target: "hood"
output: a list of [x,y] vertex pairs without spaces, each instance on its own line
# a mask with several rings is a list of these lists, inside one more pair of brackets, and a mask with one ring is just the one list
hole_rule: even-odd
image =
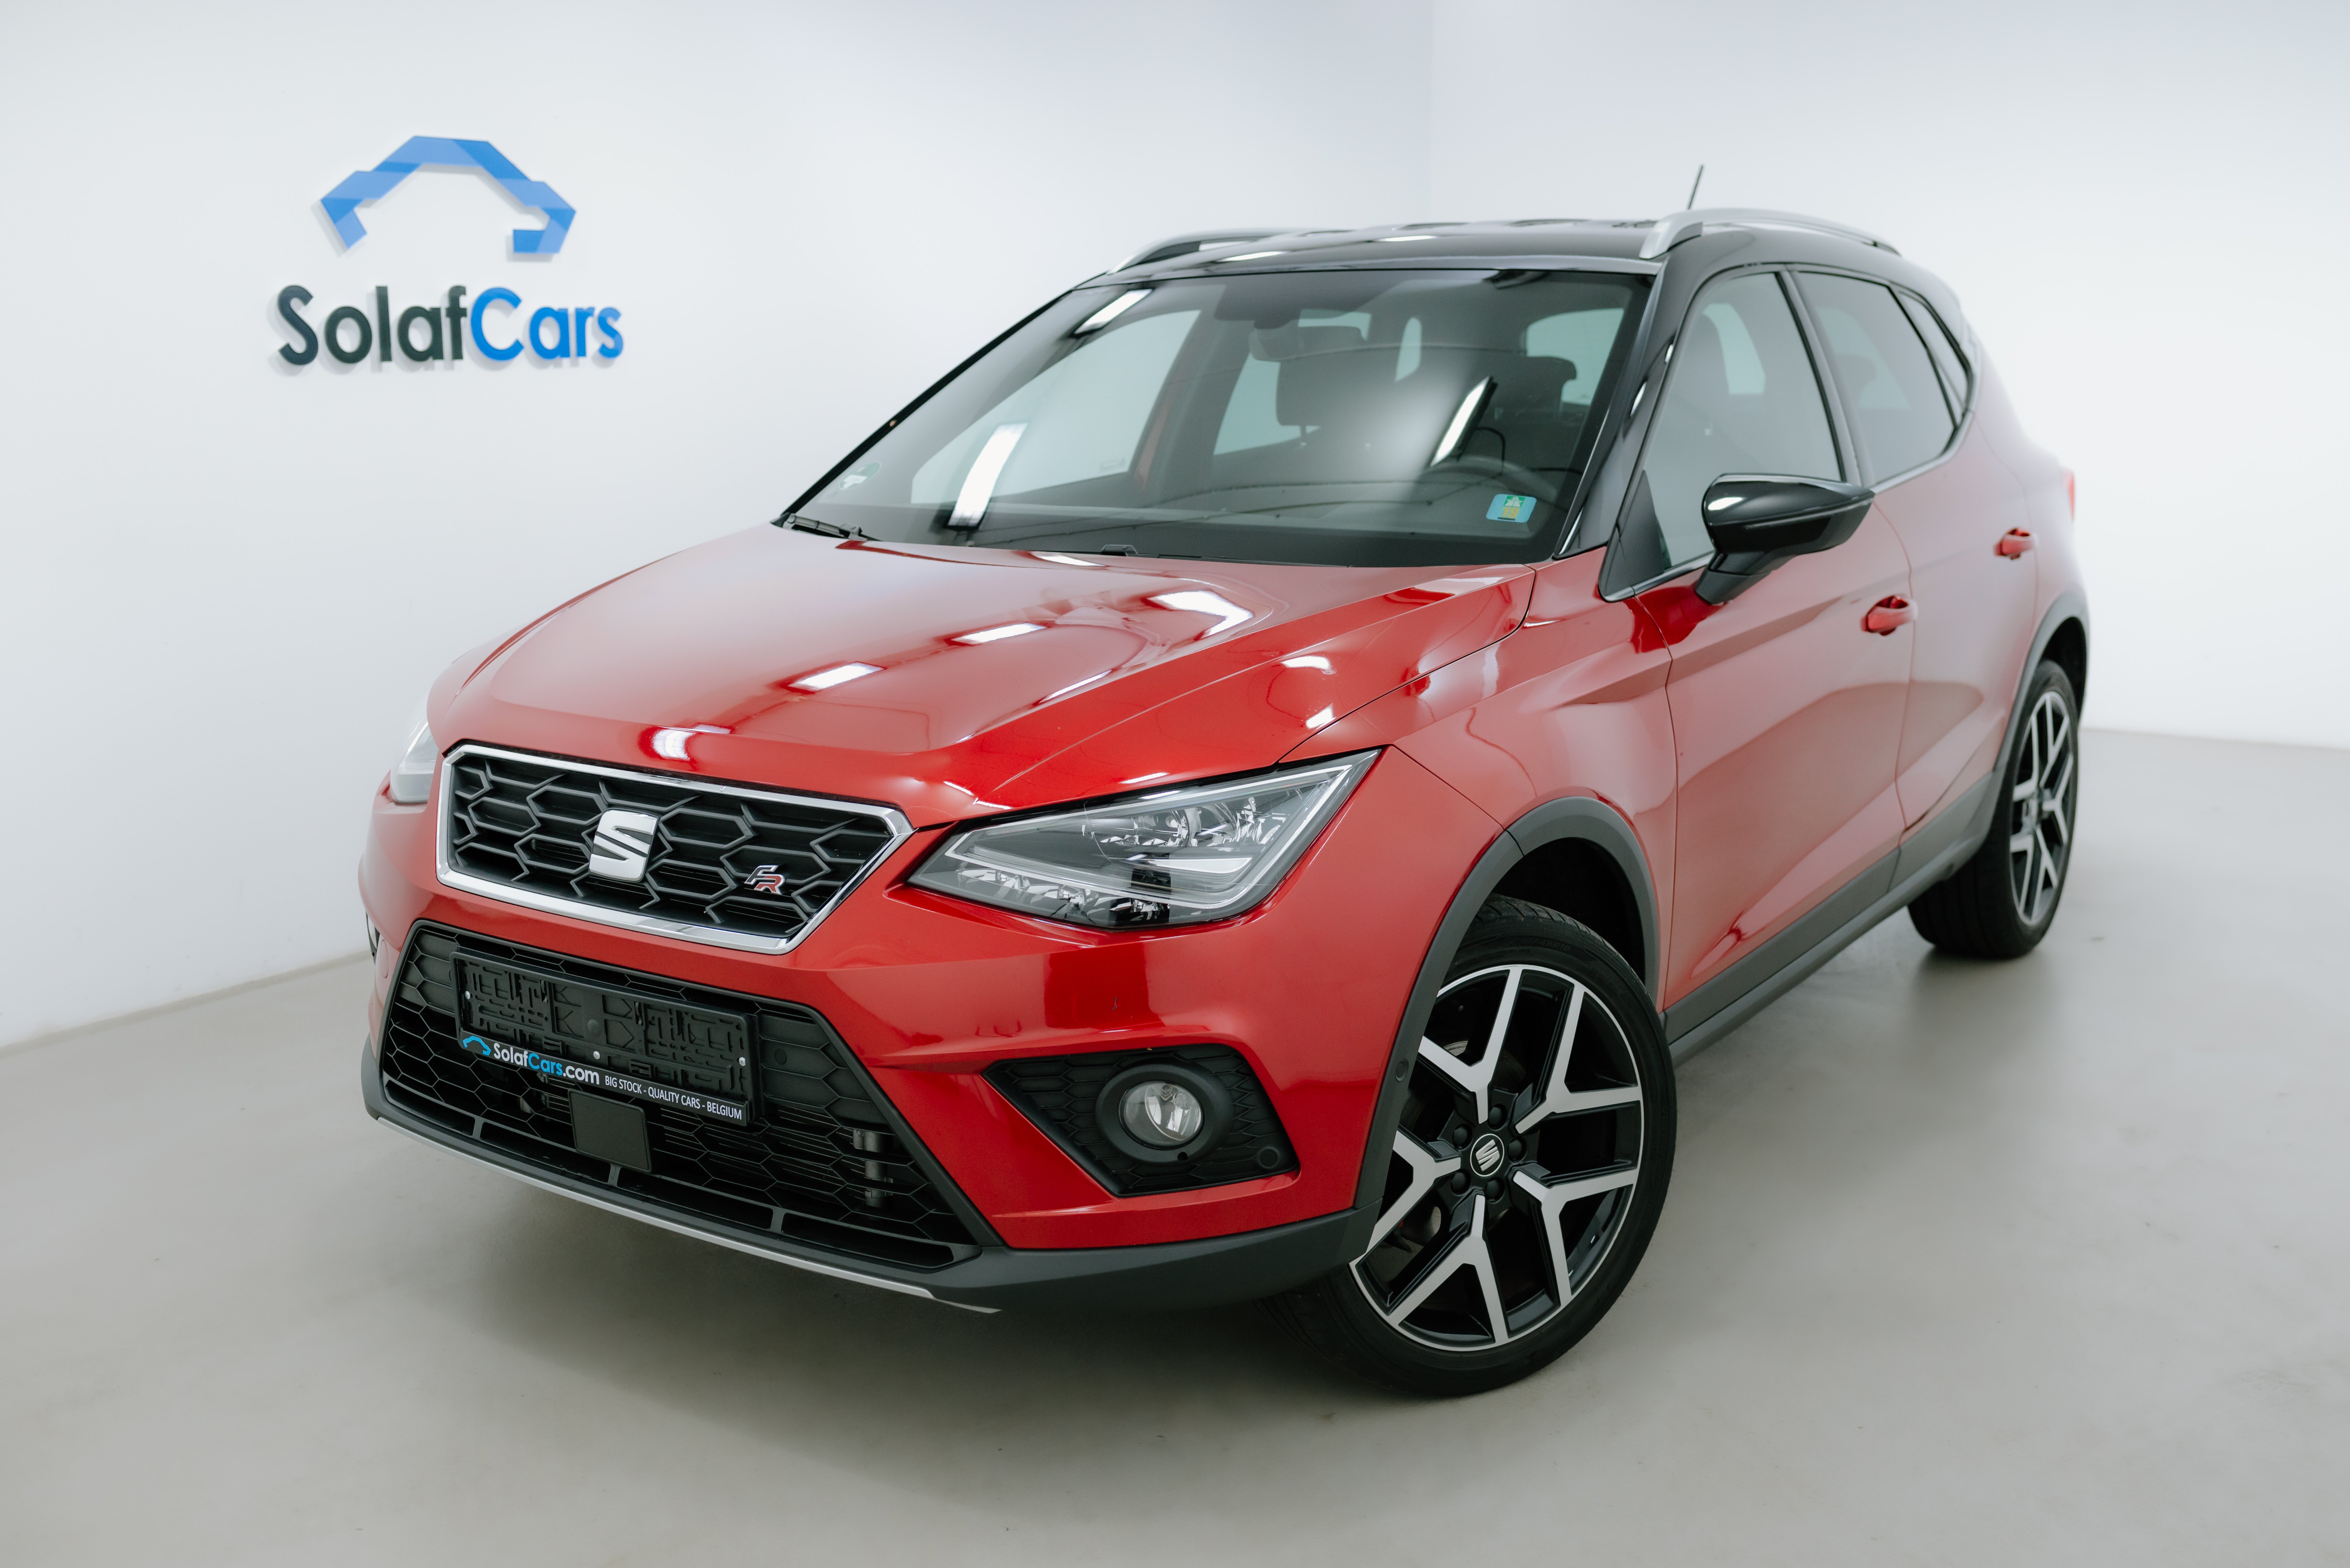
[[445,676],[431,704],[435,736],[895,804],[918,826],[1269,765],[1351,710],[1506,635],[1523,614],[1530,568],[1371,568],[1177,562],[841,541],[763,525],[659,560],[576,599],[507,641],[476,669]]

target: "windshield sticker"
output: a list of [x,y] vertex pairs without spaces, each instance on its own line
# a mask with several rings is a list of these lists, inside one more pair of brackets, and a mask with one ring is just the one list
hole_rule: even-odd
[[1494,496],[1485,515],[1487,521],[1522,522],[1532,517],[1537,504],[1536,498],[1529,495],[1501,493]]

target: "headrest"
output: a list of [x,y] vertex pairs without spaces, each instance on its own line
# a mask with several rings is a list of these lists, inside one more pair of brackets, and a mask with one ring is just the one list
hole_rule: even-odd
[[1488,364],[1497,384],[1496,404],[1502,409],[1512,412],[1555,413],[1560,406],[1564,388],[1575,375],[1575,366],[1563,358],[1511,354],[1493,356]]
[[1701,407],[1717,408],[1729,397],[1727,361],[1720,329],[1712,318],[1701,313],[1693,318],[1676,351],[1676,390],[1680,397],[1696,400]]
[[1395,346],[1367,346],[1362,334],[1352,327],[1281,327],[1258,337],[1293,336],[1297,347],[1292,354],[1280,357],[1275,393],[1275,415],[1284,425],[1321,427],[1349,424],[1393,393],[1398,351]]
[[1871,397],[1877,390],[1876,384],[1881,378],[1879,367],[1876,360],[1866,356],[1837,352],[1834,357],[1836,369],[1836,378],[1856,404],[1862,407],[1887,406],[1905,407],[1907,401],[1895,401],[1888,404],[1880,403],[1881,395]]

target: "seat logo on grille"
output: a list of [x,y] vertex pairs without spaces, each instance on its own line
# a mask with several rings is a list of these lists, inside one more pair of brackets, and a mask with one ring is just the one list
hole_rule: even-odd
[[776,896],[784,894],[786,877],[775,864],[764,864],[757,867],[744,879],[744,885],[750,891]]
[[658,816],[643,812],[610,808],[602,814],[596,826],[588,868],[591,874],[614,880],[631,883],[642,882],[659,822]]

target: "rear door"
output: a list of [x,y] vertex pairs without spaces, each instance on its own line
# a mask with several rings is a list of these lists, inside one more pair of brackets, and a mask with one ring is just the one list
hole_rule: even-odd
[[1908,676],[1908,630],[1872,635],[1862,623],[1874,604],[1908,593],[1908,561],[1889,524],[1874,508],[1853,537],[1835,549],[1794,558],[1719,607],[1697,599],[1687,572],[1711,554],[1700,511],[1704,490],[1725,473],[1769,473],[1835,479],[1855,477],[1850,453],[1837,437],[1810,347],[1779,272],[1755,269],[1715,279],[1697,297],[1675,343],[1665,394],[1612,549],[1611,583],[1668,578],[1638,597],[1673,658],[1667,688],[1679,766],[1677,845],[1662,992],[1677,1033],[1735,997],[1740,980],[1692,1000],[1690,993],[1812,912],[1864,905],[1890,879],[1889,856],[1902,826],[1892,778]]
[[1921,299],[1871,279],[1805,271],[1797,279],[1818,326],[1869,483],[1880,487],[1879,504],[1909,556],[1916,608],[1910,689],[1897,764],[1897,783],[1906,826],[1918,826],[1984,775],[1995,763],[2031,636],[2037,574],[2018,482],[1966,422],[1971,373],[1936,317]]

